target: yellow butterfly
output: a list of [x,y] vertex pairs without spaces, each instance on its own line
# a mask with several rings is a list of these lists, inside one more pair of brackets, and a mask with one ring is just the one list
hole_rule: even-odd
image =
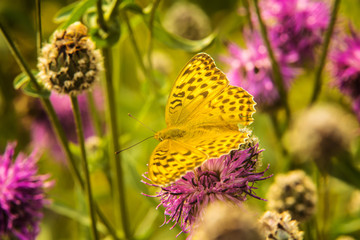
[[229,82],[224,73],[216,67],[213,59],[207,53],[199,53],[192,58],[186,65],[179,75],[174,84],[170,93],[166,107],[165,120],[168,127],[156,133],[154,137],[160,141],[152,153],[148,166],[150,180],[154,183],[160,185],[166,185],[183,176],[186,172],[194,169],[205,161],[210,158],[217,158],[224,154],[228,154],[231,150],[238,149],[240,144],[244,143],[249,136],[249,131],[239,128],[238,124],[245,125],[250,125],[253,121],[252,115],[255,111],[255,103],[252,96],[242,88],[229,85]]

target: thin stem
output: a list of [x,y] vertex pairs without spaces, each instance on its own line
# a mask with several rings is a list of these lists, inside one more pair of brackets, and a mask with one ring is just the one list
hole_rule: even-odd
[[126,11],[123,11],[124,18],[129,32],[130,39],[132,43],[135,53],[135,54],[137,58],[139,63],[142,70],[146,77],[148,74],[147,69],[143,61],[143,59],[140,52],[138,45],[135,38],[134,33],[132,28],[127,14]]
[[340,0],[335,0],[332,10],[329,26],[326,32],[324,42],[320,59],[320,62],[318,67],[316,70],[315,75],[314,88],[311,100],[309,105],[312,105],[317,99],[320,94],[321,89],[322,85],[322,72],[325,65],[326,60],[330,43],[332,34],[333,32],[337,17],[337,14],[340,7]]
[[41,15],[41,2],[40,0],[36,0],[36,18],[37,34],[36,41],[37,49],[37,53],[39,57],[40,53],[42,45],[42,32]]
[[119,6],[122,1],[123,0],[115,0],[111,6],[109,11],[109,15],[108,13],[106,17],[105,16],[106,20],[107,20],[111,19],[118,15],[118,10]]
[[130,238],[129,222],[128,219],[126,203],[122,167],[121,163],[120,154],[115,155],[115,151],[120,150],[120,145],[118,141],[119,137],[118,131],[114,92],[112,76],[112,52],[111,48],[103,48],[104,63],[106,76],[106,88],[108,121],[110,130],[110,159],[113,171],[113,192],[114,198],[115,216],[117,221],[115,226],[119,226],[120,217],[121,219],[122,225],[125,236],[125,240]]
[[272,49],[268,36],[267,31],[267,29],[262,19],[258,3],[258,0],[254,0],[255,10],[256,8],[256,14],[259,22],[261,33],[263,39],[270,59],[272,67],[272,69],[274,77],[274,83],[277,88],[278,91],[282,102],[285,109],[287,118],[289,119],[290,117],[290,109],[287,100],[287,93],[284,86],[284,81],[281,73],[280,68],[273,52]]
[[[71,173],[78,182],[81,188],[84,189],[84,182],[78,169],[76,164],[75,159],[69,148],[68,141],[64,131],[58,118],[51,102],[48,98],[40,98],[42,104],[46,112],[56,136],[69,162],[70,170]],[[17,48],[3,27],[0,22],[0,28],[13,55],[22,71],[26,73],[30,79],[37,90],[40,91],[41,89],[34,75],[33,74]],[[118,239],[115,231],[109,223],[100,209],[97,205],[95,205],[100,219],[107,228],[109,232],[113,237],[114,239]]]
[[88,205],[90,216],[91,222],[91,226],[93,237],[95,240],[99,239],[97,230],[96,225],[95,210],[93,202],[90,175],[86,156],[85,145],[84,135],[83,131],[81,118],[79,106],[78,102],[77,97],[72,96],[71,99],[72,106],[75,120],[76,130],[78,138],[78,142],[80,147],[81,153],[81,157],[83,170],[85,177],[85,192],[87,196]]
[[102,0],[97,0],[97,4],[96,4],[98,16],[98,23],[101,28],[102,29],[106,32],[108,30],[105,19],[104,18],[103,12],[102,9]]
[[100,116],[97,109],[94,98],[93,93],[95,92],[91,92],[89,90],[86,94],[88,106],[90,111],[91,118],[95,131],[96,135],[100,137],[101,135],[102,137],[102,125],[101,120],[99,116]]
[[243,6],[244,6],[246,11],[246,15],[250,29],[253,30],[253,25],[251,17],[251,13],[249,5],[248,0],[242,0]]
[[[148,62],[150,74],[154,73],[153,72],[152,60],[151,55],[152,57],[153,39],[153,27],[155,15],[156,10],[159,5],[159,4],[161,0],[154,0],[154,2],[150,12],[149,25],[149,32],[150,34],[149,39],[148,54]],[[152,78],[153,80],[153,77]]]

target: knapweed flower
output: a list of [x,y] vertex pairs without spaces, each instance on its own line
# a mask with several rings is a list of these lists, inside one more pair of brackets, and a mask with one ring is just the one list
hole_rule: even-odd
[[216,201],[205,208],[203,215],[198,221],[198,226],[192,232],[190,236],[192,240],[224,240],[228,239],[255,240],[264,240],[265,237],[257,221],[256,213],[247,208],[243,205],[239,207],[228,202]]
[[55,31],[51,43],[44,45],[41,51],[41,55],[39,59],[38,67],[40,71],[39,76],[45,86],[50,90],[54,90],[60,93],[75,96],[79,94],[84,90],[89,89],[99,77],[99,74],[102,68],[102,59],[99,50],[95,50],[95,46],[87,34],[87,28],[79,22],[76,22],[68,27],[66,30],[61,30]]
[[39,225],[43,216],[42,211],[43,206],[47,201],[45,197],[44,189],[51,186],[52,182],[45,181],[50,177],[47,175],[37,175],[38,170],[36,164],[37,159],[34,152],[30,156],[26,156],[23,154],[19,154],[15,159],[14,154],[15,144],[13,143],[7,146],[4,154],[0,156],[0,239],[7,239],[34,240],[39,232]]
[[268,25],[268,33],[273,47],[280,51],[281,58],[285,58],[289,61],[297,65],[303,65],[304,61],[313,61],[314,59],[315,48],[321,44],[323,40],[324,33],[328,25],[330,18],[330,13],[329,8],[325,2],[313,0],[262,0],[261,5],[262,13],[264,20]]
[[[266,48],[259,33],[254,32],[252,33],[246,33],[245,36],[246,48],[243,48],[233,43],[228,44],[229,57],[224,57],[221,59],[229,65],[229,70],[226,74],[229,80],[231,85],[243,87],[245,89],[251,94],[253,95],[258,107],[263,110],[268,109],[266,110],[276,107],[280,102],[280,98],[276,87],[274,84],[271,62]],[[286,89],[290,87],[291,82],[297,73],[296,69],[290,67],[288,63],[283,61],[278,56],[280,69],[283,77],[284,84]],[[278,55],[276,50],[274,54]]]
[[316,189],[314,184],[304,171],[300,170],[296,170],[290,172],[286,174],[280,174],[276,175],[274,183],[270,187],[267,194],[268,202],[268,209],[273,210],[277,212],[281,212],[288,211],[293,219],[300,221],[306,220],[314,214],[317,200]]
[[157,187],[161,187],[161,191],[154,197],[159,197],[161,202],[159,206],[163,205],[165,208],[165,215],[169,215],[169,219],[165,219],[165,223],[174,222],[174,227],[178,222],[183,232],[189,232],[196,220],[201,214],[203,209],[210,203],[216,201],[228,201],[239,205],[246,200],[248,196],[260,199],[254,192],[255,187],[253,185],[258,181],[269,178],[264,176],[265,171],[260,172],[256,172],[255,166],[262,151],[258,149],[258,143],[254,146],[243,150],[232,151],[230,154],[221,156],[220,158],[207,160],[202,165],[191,172],[186,173],[183,177],[168,186],[160,186],[148,183],[146,184]]
[[353,109],[357,116],[360,122],[360,38],[352,31],[352,37],[345,38],[330,54],[330,58],[332,63],[331,67],[334,78],[334,83],[340,90],[344,94],[350,97],[352,101],[353,105]]
[[[39,148],[50,149],[55,159],[62,159],[63,155],[60,147],[57,141],[56,137],[46,113],[42,108],[40,103],[38,102],[34,110],[34,119],[31,130],[32,145],[36,146]],[[74,118],[70,99],[67,95],[63,95],[55,93],[52,93],[50,97],[51,102],[68,139],[76,144],[77,138]],[[86,95],[82,94],[78,96],[78,99],[85,139],[94,135],[94,128],[93,123],[91,120],[89,106]],[[93,94],[96,104],[97,111],[103,111],[103,98],[100,91],[94,89]]]
[[163,20],[164,26],[167,30],[173,34],[178,35],[184,38],[192,40],[198,40],[203,38],[209,35],[211,30],[211,24],[209,18],[206,14],[201,8],[194,4],[182,1],[173,4],[168,10]]
[[291,216],[287,211],[280,213],[273,211],[266,211],[263,215],[259,220],[261,227],[266,235],[266,240],[286,239],[289,240],[303,240],[303,232],[298,230],[298,222],[291,219]]
[[356,136],[357,123],[353,116],[340,108],[332,105],[319,105],[308,109],[298,116],[295,119],[288,134],[288,140],[287,140],[289,151],[295,155],[299,161],[314,160],[324,166],[329,165],[330,158],[350,149],[350,144]]

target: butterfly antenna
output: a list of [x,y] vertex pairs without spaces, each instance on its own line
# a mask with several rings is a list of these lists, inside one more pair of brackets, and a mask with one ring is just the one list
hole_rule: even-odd
[[118,154],[135,146],[153,137],[154,136],[149,136],[151,137],[148,137],[141,141],[135,144],[124,149],[122,149],[118,151],[115,152],[115,154]]
[[140,123],[141,125],[155,133],[156,133],[156,131],[152,129],[136,118],[132,115],[133,114],[128,113],[128,116],[134,119]]

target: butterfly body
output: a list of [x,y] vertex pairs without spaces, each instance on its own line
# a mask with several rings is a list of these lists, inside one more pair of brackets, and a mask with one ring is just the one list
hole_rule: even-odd
[[238,149],[240,145],[244,143],[250,133],[246,128],[239,128],[239,124],[245,126],[250,124],[253,120],[252,115],[255,111],[253,97],[242,88],[229,85],[229,82],[226,77],[216,66],[212,58],[203,52],[194,56],[186,65],[173,85],[166,107],[165,118],[168,127],[156,133],[154,137],[160,141],[158,145],[154,150],[150,158],[149,165],[149,177],[155,184],[164,185],[168,184],[179,178],[187,172],[194,169],[205,161],[210,158],[216,158],[229,153],[231,150]]

